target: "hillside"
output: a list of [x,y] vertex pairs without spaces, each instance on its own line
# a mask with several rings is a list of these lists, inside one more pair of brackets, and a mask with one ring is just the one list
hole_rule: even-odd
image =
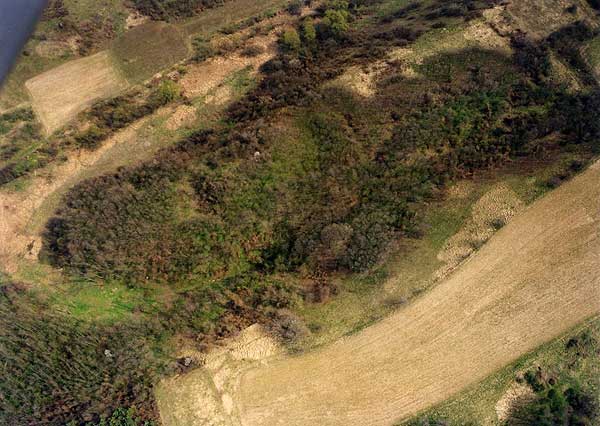
[[498,369],[592,316],[600,313],[600,264],[597,257],[600,252],[600,162],[583,174],[532,205],[504,228],[447,280],[409,306],[371,327],[334,345],[300,357],[278,360],[266,367],[247,371],[240,380],[238,395],[233,396],[242,425],[273,425],[278,424],[305,425],[317,420],[321,425],[388,425],[441,401],[468,385],[481,380]]
[[[188,1],[53,0],[0,96],[0,341],[0,425],[149,425],[227,424],[239,414],[242,424],[271,424],[278,418],[289,424],[391,424],[454,395],[596,313],[595,215],[600,144],[600,90],[598,76],[599,5],[593,0],[537,0],[533,2],[482,0],[364,0],[311,2],[270,0]],[[281,360],[243,374],[240,388],[230,398],[206,389],[211,354],[248,327],[261,331]],[[337,380],[335,390],[324,382],[315,391],[308,380]],[[194,399],[194,393],[206,393],[208,399]],[[168,395],[180,395],[175,407]],[[588,380],[580,388],[589,393]]]

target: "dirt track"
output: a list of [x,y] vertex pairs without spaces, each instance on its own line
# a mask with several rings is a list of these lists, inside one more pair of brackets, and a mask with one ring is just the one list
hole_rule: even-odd
[[534,204],[509,224],[447,280],[415,302],[380,323],[330,346],[302,356],[277,360],[266,366],[249,370],[241,378],[238,390],[233,394],[235,406],[232,414],[245,426],[296,425],[388,425],[445,399],[469,385],[477,382],[498,369],[592,315],[600,312],[600,161],[586,172]]

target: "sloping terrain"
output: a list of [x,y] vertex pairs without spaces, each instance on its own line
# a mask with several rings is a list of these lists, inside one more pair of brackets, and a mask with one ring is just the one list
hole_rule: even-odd
[[305,355],[277,361],[266,367],[251,370],[241,378],[236,403],[242,425],[303,425],[317,423],[321,425],[388,425],[442,400],[470,384],[475,383],[502,366],[566,330],[600,310],[600,163],[595,163],[589,170],[533,205],[498,234],[474,257],[446,281],[412,305],[376,325],[327,348]]
[[[327,1],[306,9],[301,2],[290,2],[286,12],[268,10],[285,2],[236,0],[197,16],[176,13],[170,23],[144,23],[161,10],[143,12],[124,22],[136,28],[121,34],[107,30],[83,55],[102,49],[111,53],[132,90],[92,106],[65,128],[44,139],[30,107],[0,115],[0,240],[0,341],[0,403],[0,425],[90,426],[159,423],[157,407],[166,426],[261,424],[386,424],[445,398],[598,309],[589,278],[598,279],[597,263],[580,265],[598,245],[597,228],[597,189],[585,188],[578,208],[567,185],[543,208],[535,207],[514,225],[502,227],[536,198],[583,170],[596,155],[600,140],[598,86],[580,52],[599,34],[594,23],[574,21],[591,16],[586,0],[577,0],[577,12],[551,13],[553,5],[563,9],[563,1],[539,0],[539,29],[532,39],[515,30],[516,22],[528,22],[528,10],[492,0],[400,0]],[[554,81],[553,61],[574,74],[571,90]],[[452,199],[453,184],[468,181],[472,188],[460,199]],[[322,348],[286,358],[277,336],[292,349]],[[184,3],[167,0],[136,0],[136,4],[176,7]],[[211,352],[243,329],[242,343]],[[560,222],[566,215],[557,200],[576,213],[572,223]],[[350,293],[360,312],[337,302]],[[472,255],[501,227],[500,234],[477,255]],[[63,97],[60,89],[47,93],[41,88],[38,95]],[[76,375],[68,373],[71,363],[82,367]],[[73,39],[73,53],[87,44]],[[583,232],[588,239],[575,242],[575,234]]]

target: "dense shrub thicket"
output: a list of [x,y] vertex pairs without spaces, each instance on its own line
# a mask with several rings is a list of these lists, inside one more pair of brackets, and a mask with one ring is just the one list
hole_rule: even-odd
[[515,426],[526,424],[545,426],[590,426],[596,424],[600,417],[600,409],[594,388],[597,384],[597,377],[591,377],[587,383],[581,383],[579,377],[584,371],[584,377],[588,376],[590,367],[584,364],[597,362],[589,359],[597,357],[598,342],[593,331],[585,330],[567,341],[564,348],[564,353],[560,356],[565,360],[564,364],[540,366],[526,371],[523,376],[524,380],[535,393],[535,398],[524,403],[517,402],[514,406],[507,422],[508,426]]
[[[379,53],[372,46],[384,46],[416,38],[414,27],[392,25],[386,38],[378,27],[369,40],[317,27],[313,34],[308,20],[296,31],[284,33],[282,54],[264,66],[265,78],[251,94],[228,110],[233,127],[196,134],[175,148],[162,152],[153,162],[82,183],[69,193],[60,215],[49,223],[44,252],[53,264],[95,274],[123,278],[131,282],[145,279],[172,281],[248,271],[295,270],[303,265],[328,269],[362,270],[372,265],[391,238],[419,235],[419,205],[439,192],[449,180],[500,164],[513,156],[542,156],[550,147],[540,141],[549,134],[562,133],[561,143],[597,146],[600,124],[592,118],[600,112],[597,90],[588,94],[570,94],[548,79],[550,51],[565,56],[596,33],[581,23],[558,31],[537,46],[517,35],[514,40],[515,56],[509,59],[493,52],[471,50],[434,57],[421,65],[421,72],[430,79],[413,91],[412,82],[391,75],[376,99],[366,102],[338,90],[321,88],[321,83],[339,73],[341,60],[347,64]],[[263,121],[272,110],[296,105],[305,145],[314,147],[310,164],[298,175],[282,178],[272,169],[279,164],[247,157],[277,148]],[[103,104],[92,112],[102,127],[123,126],[137,110],[117,99],[109,110]],[[392,136],[376,142],[369,134],[378,131],[374,120],[391,121]],[[183,184],[194,188],[197,198],[182,206],[179,193]],[[349,3],[335,2],[328,10],[341,11],[349,19]],[[410,6],[399,15],[416,11],[418,6]]]
[[[307,294],[274,278],[278,273],[315,271],[314,301],[328,293],[326,274],[338,270],[362,271],[376,263],[391,239],[420,236],[420,215],[428,200],[440,195],[448,181],[488,169],[516,156],[541,157],[563,145],[587,151],[599,148],[599,121],[590,119],[600,114],[599,93],[573,94],[548,79],[549,53],[563,50],[563,39],[580,40],[578,29],[537,45],[515,38],[517,54],[511,58],[490,51],[472,50],[441,55],[425,60],[419,70],[426,80],[411,80],[392,69],[370,99],[322,84],[348,67],[381,58],[390,46],[404,46],[444,19],[468,19],[469,12],[494,2],[440,2],[428,9],[412,6],[386,22],[358,30],[348,29],[371,2],[350,3],[337,1],[320,8],[322,20],[307,20],[282,40],[282,53],[263,67],[264,78],[251,93],[228,110],[223,126],[195,133],[177,145],[160,152],[152,161],[80,183],[67,194],[57,216],[48,223],[42,255],[52,264],[74,272],[122,280],[133,286],[143,282],[184,283],[190,290],[178,295],[170,308],[160,312],[156,335],[184,332],[202,342],[228,334],[252,322],[286,317],[279,311],[290,306],[296,296]],[[126,123],[135,105],[127,105],[123,119],[119,104],[93,111],[98,129]],[[442,10],[425,25],[417,18]],[[97,417],[101,411],[95,406],[87,411]],[[54,406],[43,406],[43,413],[53,413]],[[443,9],[451,4],[460,6],[457,11]],[[112,411],[116,406],[102,399]]]

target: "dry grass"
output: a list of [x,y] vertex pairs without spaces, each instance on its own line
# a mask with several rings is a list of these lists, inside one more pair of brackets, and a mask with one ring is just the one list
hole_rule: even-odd
[[113,61],[109,53],[105,51],[92,56],[72,61],[37,76],[29,80],[25,84],[32,97],[33,107],[40,120],[49,134],[53,132],[66,124],[81,112],[98,100],[116,95],[127,87],[127,83],[114,66]]
[[176,26],[162,22],[149,22],[138,26],[128,31],[115,41],[112,46],[112,51],[128,79],[132,82],[137,83],[147,80],[157,73],[187,58],[189,54],[189,43],[181,30]]
[[442,401],[557,336],[600,311],[600,261],[600,162],[585,172],[535,203],[500,231],[475,255],[445,281],[414,302],[383,321],[337,343],[300,356],[276,360],[265,366],[251,369],[231,383],[240,383],[237,393],[233,394],[232,425],[238,413],[244,426],[261,425],[390,425],[396,421]]

